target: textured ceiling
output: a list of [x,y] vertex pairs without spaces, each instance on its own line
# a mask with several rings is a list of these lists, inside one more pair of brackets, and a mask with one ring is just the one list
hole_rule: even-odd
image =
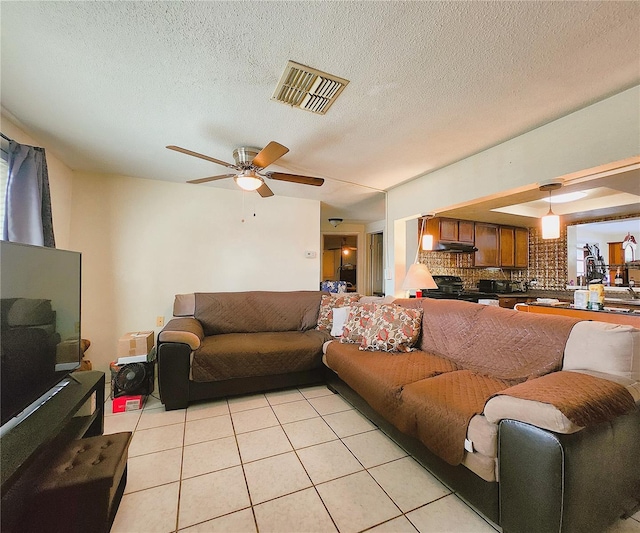
[[[236,146],[263,146],[273,139],[289,147],[291,151],[269,169],[328,178],[321,188],[269,181],[274,193],[322,200],[323,214],[366,220],[383,218],[380,201],[372,211],[371,190],[338,182],[342,180],[383,190],[516,136],[640,82],[640,2],[248,2],[17,2],[1,1],[1,92],[3,108],[58,154],[71,168],[178,182],[225,172],[225,168],[164,149],[171,143],[230,162]],[[350,83],[324,117],[269,100],[288,59],[349,79]],[[231,179],[207,187],[235,187]]]

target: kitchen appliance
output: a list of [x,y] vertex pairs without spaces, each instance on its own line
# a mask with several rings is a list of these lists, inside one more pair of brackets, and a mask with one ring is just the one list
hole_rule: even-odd
[[522,283],[508,280],[483,279],[478,281],[478,291],[487,292],[497,294],[501,294],[519,292],[524,292]]
[[433,275],[434,280],[438,286],[438,289],[422,289],[422,297],[442,299],[452,299],[476,302],[481,299],[495,299],[496,294],[494,293],[470,290],[464,290],[463,281],[459,276],[437,275]]

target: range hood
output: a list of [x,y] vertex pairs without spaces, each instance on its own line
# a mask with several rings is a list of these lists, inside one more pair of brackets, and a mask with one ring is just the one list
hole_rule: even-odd
[[439,241],[434,243],[432,251],[437,252],[462,253],[472,253],[478,250],[475,246],[467,243],[455,242]]

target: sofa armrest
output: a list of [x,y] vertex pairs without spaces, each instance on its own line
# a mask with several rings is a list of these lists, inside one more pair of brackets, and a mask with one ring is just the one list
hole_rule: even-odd
[[204,337],[204,332],[201,324],[196,318],[174,318],[168,322],[158,336],[159,343],[170,342],[188,344],[192,351],[198,349]]
[[488,421],[497,424],[502,420],[510,419],[526,423],[547,430],[563,434],[572,434],[584,428],[573,423],[560,411],[554,406],[547,403],[513,397],[505,395],[496,395],[485,404],[484,415]]
[[503,420],[499,427],[500,513],[502,530],[506,533],[528,531],[544,533],[572,533],[590,531],[603,531],[623,513],[632,513],[640,500],[640,471],[637,467],[640,462],[640,410],[629,414],[618,417],[610,423],[591,427],[570,435],[560,435],[516,420]]
[[632,394],[621,384],[599,377],[582,373],[560,370],[503,390],[490,399],[485,405],[484,414],[490,422],[496,423],[504,419],[517,420],[559,433],[572,434],[583,428],[607,422],[637,409]]

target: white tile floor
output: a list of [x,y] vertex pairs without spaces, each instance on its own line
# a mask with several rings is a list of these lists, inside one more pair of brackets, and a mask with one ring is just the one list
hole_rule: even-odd
[[[493,527],[432,476],[349,404],[322,385],[220,400],[190,405],[188,409],[166,412],[156,396],[149,397],[143,411],[112,414],[108,398],[104,432],[134,431],[129,452],[129,472],[126,490],[112,529],[113,533],[223,532],[343,532],[493,532]],[[639,512],[631,519],[617,522],[608,533],[640,533],[640,516]]]

